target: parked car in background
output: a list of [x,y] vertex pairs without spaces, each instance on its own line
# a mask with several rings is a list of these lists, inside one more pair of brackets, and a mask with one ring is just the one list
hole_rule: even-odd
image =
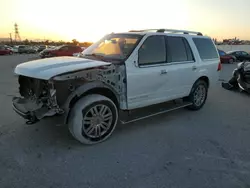
[[37,52],[40,52],[46,49],[47,48],[46,45],[42,45],[38,47]]
[[24,53],[29,54],[38,52],[37,51],[37,50],[31,46],[25,45],[21,45],[19,46],[18,47],[18,53],[23,54]]
[[13,50],[13,47],[5,45],[5,47],[13,52],[14,48]]
[[13,53],[18,53],[18,46],[14,46],[13,49]]
[[83,51],[88,47],[81,47],[82,51]]
[[67,45],[63,45],[58,47],[53,48],[49,49],[51,48],[46,49],[41,52],[40,53],[40,57],[43,58],[49,57],[66,56],[73,56],[74,54],[82,52],[82,51],[81,47],[77,46]]
[[86,50],[87,47],[81,47],[82,51],[82,52],[76,53],[73,54],[74,57],[79,57],[83,51]]
[[244,51],[231,51],[227,52],[228,55],[232,55],[236,57],[237,61],[241,61],[239,62],[246,61],[250,61],[250,54]]
[[16,48],[18,48],[18,53],[23,54],[21,53],[26,53],[26,46],[24,45],[20,45]]
[[236,57],[232,55],[230,55],[223,51],[218,49],[218,52],[220,56],[221,63],[232,63],[236,62]]
[[0,55],[9,55],[13,54],[13,51],[9,48],[4,46],[0,46]]
[[37,49],[35,47],[31,46],[26,46],[26,53],[33,54],[33,53],[37,53]]

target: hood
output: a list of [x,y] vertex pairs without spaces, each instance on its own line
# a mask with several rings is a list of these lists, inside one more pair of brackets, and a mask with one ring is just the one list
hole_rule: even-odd
[[110,65],[111,63],[106,62],[87,59],[75,57],[57,57],[53,58],[48,58],[31,61],[24,63],[20,64],[16,67],[14,71],[16,74],[34,78],[48,80],[53,77],[57,75],[69,72],[76,71],[84,69],[93,68],[101,66]]

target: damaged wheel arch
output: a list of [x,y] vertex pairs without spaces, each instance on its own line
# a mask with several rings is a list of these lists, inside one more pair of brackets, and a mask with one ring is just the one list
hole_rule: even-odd
[[79,99],[90,94],[99,94],[109,98],[115,103],[118,108],[120,107],[120,105],[119,94],[112,89],[112,88],[108,86],[104,83],[102,82],[96,81],[94,82],[90,82],[85,84],[80,87],[79,87],[73,92],[69,95],[64,105],[65,114],[64,123],[67,124],[68,120],[68,115],[69,117],[70,110]]

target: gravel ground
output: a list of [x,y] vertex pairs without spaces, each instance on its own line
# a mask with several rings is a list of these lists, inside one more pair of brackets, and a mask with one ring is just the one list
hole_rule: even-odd
[[[210,188],[250,188],[250,120],[250,110],[249,106],[250,98],[245,94],[223,90],[218,83],[217,87],[210,90],[207,103],[201,111],[193,112],[184,109],[126,125],[119,125],[112,137],[105,142],[94,146],[83,146],[73,139],[69,134],[66,126],[60,126],[48,119],[33,125],[26,125],[24,120],[14,113],[11,108],[11,97],[17,93],[17,83],[12,70],[18,63],[37,58],[33,55],[14,55],[12,56],[0,56],[0,100],[2,109],[0,127],[0,188],[83,188],[87,187],[118,188],[152,188],[156,187],[177,188],[191,188],[195,187]],[[223,65],[223,70],[221,74],[221,79],[229,79],[232,71],[236,65]]]

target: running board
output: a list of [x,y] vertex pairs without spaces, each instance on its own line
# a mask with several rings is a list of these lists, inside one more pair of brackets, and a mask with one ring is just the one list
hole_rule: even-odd
[[123,121],[122,119],[120,120],[122,124],[126,124],[130,123],[144,119],[154,116],[162,114],[179,109],[192,105],[192,103],[190,102],[182,102],[178,104],[172,101],[172,102],[163,103],[161,104],[155,105],[148,107],[143,108],[130,111],[127,111],[128,114],[125,116],[127,116]]

